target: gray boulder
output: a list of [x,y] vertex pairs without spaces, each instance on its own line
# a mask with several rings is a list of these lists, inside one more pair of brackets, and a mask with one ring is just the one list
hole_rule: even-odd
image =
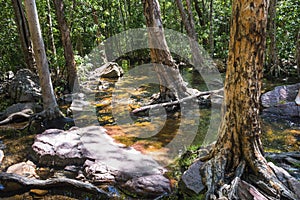
[[262,114],[264,115],[273,114],[278,116],[287,117],[300,117],[300,108],[295,102],[296,97],[300,88],[300,83],[297,83],[297,84],[281,86],[275,87],[275,89],[266,93],[261,96],[261,103],[264,108]]
[[36,102],[41,99],[41,89],[39,85],[39,81],[37,76],[33,74],[30,70],[26,69],[23,69],[19,70],[11,81],[9,85],[8,92],[9,96],[16,102]]
[[279,86],[275,87],[274,90],[264,93],[261,97],[261,103],[264,108],[276,106],[289,102],[294,102],[297,95],[298,91],[300,88],[300,83],[296,83],[298,84]]
[[74,165],[78,166],[82,166],[84,177],[94,183],[104,183],[115,184],[123,190],[142,196],[152,197],[156,197],[171,191],[169,180],[162,175],[162,171],[167,171],[157,163],[152,157],[143,154],[133,149],[114,142],[112,138],[106,134],[106,130],[102,127],[98,126],[91,126],[82,128],[72,128],[67,131],[52,129],[47,130],[41,134],[37,135],[32,146],[34,159],[38,164],[43,165],[57,167],[62,167]]

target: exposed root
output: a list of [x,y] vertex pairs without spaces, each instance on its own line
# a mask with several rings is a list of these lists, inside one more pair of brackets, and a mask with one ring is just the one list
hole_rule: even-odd
[[16,121],[23,121],[27,120],[34,114],[33,110],[29,109],[25,109],[19,112],[16,112],[11,114],[6,118],[4,120],[0,121],[0,125],[4,125],[10,123],[12,123]]
[[291,200],[300,199],[300,192],[296,191],[300,189],[300,183],[283,169],[274,165],[273,163],[256,162],[255,166],[257,169],[258,173],[254,173],[252,169],[247,165],[246,161],[242,160],[236,169],[227,169],[227,156],[218,153],[204,164],[200,170],[202,181],[206,186],[206,200],[223,199],[267,199],[265,200],[274,199],[284,199]]
[[54,188],[61,188],[64,190],[72,189],[78,191],[86,192],[97,195],[98,199],[109,199],[110,195],[93,185],[89,183],[85,183],[80,181],[75,180],[66,178],[58,178],[46,180],[40,180],[32,178],[27,178],[19,175],[8,173],[0,172],[0,183],[3,188],[1,188],[0,197],[6,197],[25,192],[29,191],[32,189],[46,189],[46,190]]

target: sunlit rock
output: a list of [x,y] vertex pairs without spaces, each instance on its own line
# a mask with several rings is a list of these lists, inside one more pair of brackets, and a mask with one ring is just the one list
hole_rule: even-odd
[[12,173],[16,174],[30,178],[38,178],[38,175],[36,173],[36,166],[33,162],[28,160],[27,162],[23,162],[15,164],[11,166],[7,169],[7,173]]

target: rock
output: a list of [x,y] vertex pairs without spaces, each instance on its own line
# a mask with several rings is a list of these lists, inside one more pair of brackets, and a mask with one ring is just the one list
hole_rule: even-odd
[[264,115],[271,114],[276,115],[280,117],[300,117],[300,111],[299,106],[297,106],[295,102],[286,102],[288,103],[280,104],[279,104],[275,106],[269,107],[264,109],[262,114]]
[[[102,127],[98,126],[92,126],[81,128],[73,128],[67,131],[52,129],[47,130],[41,134],[36,136],[33,146],[33,156],[40,165],[44,165],[58,167],[63,167],[75,169],[77,165],[82,167],[83,174],[79,177],[83,179],[85,178],[95,183],[104,183],[115,184],[136,195],[156,197],[171,191],[170,185],[170,181],[166,178],[162,176],[162,172],[166,170],[157,163],[152,157],[143,154],[132,148],[128,148],[123,145],[115,143],[111,137],[106,134],[106,130]],[[81,173],[80,169],[77,173]]]
[[32,190],[31,188],[30,193],[35,195],[42,196],[46,195],[48,192],[48,190],[33,189]]
[[4,157],[4,153],[1,149],[0,152],[0,166],[2,162]]
[[89,77],[89,80],[95,80],[97,81],[100,77],[107,78],[116,78],[120,77],[124,74],[123,70],[117,63],[109,62],[102,66],[92,71]]
[[202,183],[202,179],[200,173],[200,169],[203,164],[203,162],[199,161],[197,161],[190,166],[187,171],[184,172],[181,178],[181,184],[180,184],[182,188],[181,188],[184,192],[187,189],[192,192],[198,194],[205,189],[205,187]]
[[139,196],[150,198],[154,198],[162,195],[168,193],[172,192],[171,191],[170,181],[168,179],[161,175],[147,175],[149,176],[145,176],[134,178],[126,182],[123,186],[128,192],[135,194]]
[[38,175],[36,173],[36,166],[33,162],[28,160],[29,161],[25,162],[18,163],[9,167],[7,170],[7,173],[12,173],[16,174],[30,178],[38,178]]
[[9,85],[8,92],[10,97],[16,102],[38,102],[41,98],[41,89],[39,85],[39,81],[37,76],[33,74],[30,70],[26,69],[22,69],[17,72],[15,76],[11,81]]
[[297,95],[298,91],[300,88],[300,83],[296,83],[298,84],[291,85],[277,86],[274,90],[267,92],[261,96],[261,104],[266,108],[275,106],[286,103],[287,102],[294,102]]
[[299,91],[295,100],[295,102],[299,107],[300,105],[300,88]]
[[95,161],[95,162],[88,160],[84,163],[84,174],[86,178],[90,180],[94,183],[116,183],[115,177],[116,177],[119,172],[116,170],[111,169],[104,163],[100,161]]
[[33,152],[33,159],[37,161],[41,165],[49,166],[64,167],[68,165],[83,165],[86,159],[87,159],[87,155],[82,152],[83,145],[80,139],[82,132],[74,130],[72,131],[65,131],[57,129],[49,129],[44,132],[36,136],[34,143],[32,146]]

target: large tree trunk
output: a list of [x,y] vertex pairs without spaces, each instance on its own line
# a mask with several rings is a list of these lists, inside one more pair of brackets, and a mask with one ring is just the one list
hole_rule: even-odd
[[148,37],[150,50],[150,55],[155,69],[157,73],[160,84],[160,96],[159,101],[164,102],[183,98],[190,95],[191,93],[184,82],[179,71],[178,67],[175,63],[172,57],[168,47],[166,41],[163,28],[158,0],[143,0],[144,13],[146,20],[146,24],[149,29],[148,33]]
[[61,35],[62,45],[63,43],[65,61],[66,63],[67,75],[68,87],[69,87],[71,93],[73,89],[77,88],[78,84],[77,79],[77,75],[76,62],[75,62],[73,50],[70,35],[70,31],[67,24],[65,17],[64,10],[64,5],[62,0],[54,0],[55,9],[59,27]]
[[[259,119],[259,100],[261,92],[261,83],[264,58],[268,0],[234,0],[232,6],[231,30],[228,61],[228,65],[226,74],[224,104],[224,117],[220,125],[218,140],[209,154],[201,158],[201,161],[205,162],[201,170],[201,174],[204,178],[207,189],[206,199],[213,199],[217,196],[221,197],[228,196],[228,190],[224,190],[224,185],[231,184],[231,190],[235,190],[233,180],[239,177],[250,182],[273,198],[278,197],[290,199],[296,198],[277,178],[264,157],[260,138],[261,130]],[[257,178],[257,180],[248,177],[251,175]],[[241,199],[240,195],[237,199]]]
[[44,44],[41,32],[38,16],[35,0],[25,0],[25,8],[28,20],[29,28],[31,35],[37,66],[40,83],[42,91],[43,107],[45,112],[46,117],[50,119],[60,117],[62,116],[57,104],[53,88],[50,75],[48,63],[45,51]]
[[18,29],[19,34],[21,42],[21,44],[27,67],[29,69],[34,72],[36,71],[36,65],[33,53],[32,45],[29,31],[28,26],[25,15],[22,5],[22,2],[19,0],[12,0],[12,4],[14,9],[15,14],[15,18]]

